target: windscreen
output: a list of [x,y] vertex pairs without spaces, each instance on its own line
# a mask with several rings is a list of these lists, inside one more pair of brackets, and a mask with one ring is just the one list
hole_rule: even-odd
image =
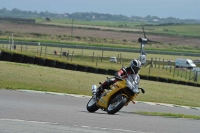
[[188,60],[189,65],[190,64],[194,64],[192,60]]

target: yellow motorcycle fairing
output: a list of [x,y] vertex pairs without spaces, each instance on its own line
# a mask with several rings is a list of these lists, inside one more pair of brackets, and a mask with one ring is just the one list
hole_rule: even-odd
[[[126,87],[126,83],[125,79],[121,81],[118,81],[109,87],[112,89],[108,90],[104,90],[103,95],[98,101],[97,104],[98,106],[103,108],[107,109],[107,108],[109,104],[109,102],[112,96],[121,90],[122,90]],[[126,96],[128,100],[127,103],[128,103],[134,99],[136,95],[129,95],[128,91],[127,93],[122,93],[123,96],[124,94],[125,98]],[[126,90],[123,91],[126,92]]]

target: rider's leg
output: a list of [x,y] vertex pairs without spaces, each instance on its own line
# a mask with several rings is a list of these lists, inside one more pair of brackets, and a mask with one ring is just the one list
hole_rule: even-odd
[[105,89],[110,89],[110,87],[109,86],[113,84],[115,82],[115,78],[109,78],[111,79],[107,79],[97,90],[96,95],[98,98],[104,90]]
[[103,84],[98,87],[96,94],[97,97],[100,97],[102,92],[104,91],[106,84],[106,80]]

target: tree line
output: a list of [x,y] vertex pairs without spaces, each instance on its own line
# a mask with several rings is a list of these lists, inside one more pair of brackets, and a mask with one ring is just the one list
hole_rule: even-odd
[[38,17],[56,19],[63,19],[65,18],[82,20],[89,21],[95,20],[110,21],[118,21],[135,22],[154,23],[158,24],[169,23],[191,23],[195,24],[196,23],[200,23],[200,20],[190,19],[182,19],[170,17],[166,18],[160,18],[156,16],[151,16],[149,15],[145,17],[133,16],[129,17],[124,15],[116,15],[99,13],[89,12],[83,12],[67,13],[60,14],[56,13],[52,13],[48,11],[43,12],[31,11],[25,11],[15,8],[11,10],[5,9],[7,8],[4,8],[0,9],[0,17],[9,17],[28,18],[36,18]]

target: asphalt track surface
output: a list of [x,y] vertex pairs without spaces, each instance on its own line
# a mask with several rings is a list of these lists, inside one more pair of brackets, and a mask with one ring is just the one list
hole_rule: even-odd
[[200,110],[196,109],[189,109],[178,107],[170,107],[155,105],[144,104],[142,103],[131,104],[125,107],[119,112],[114,115],[108,115],[105,111],[99,110],[94,113],[89,113],[86,109],[86,105],[89,99],[88,97],[77,96],[73,95],[67,95],[48,93],[39,92],[39,93],[23,91],[4,90],[0,90],[0,133],[101,133],[168,133],[200,133],[200,120],[189,119],[179,118],[169,118],[158,116],[148,116],[135,114],[131,114],[130,112],[137,111],[164,112],[179,113],[184,114],[195,115],[200,116]]

